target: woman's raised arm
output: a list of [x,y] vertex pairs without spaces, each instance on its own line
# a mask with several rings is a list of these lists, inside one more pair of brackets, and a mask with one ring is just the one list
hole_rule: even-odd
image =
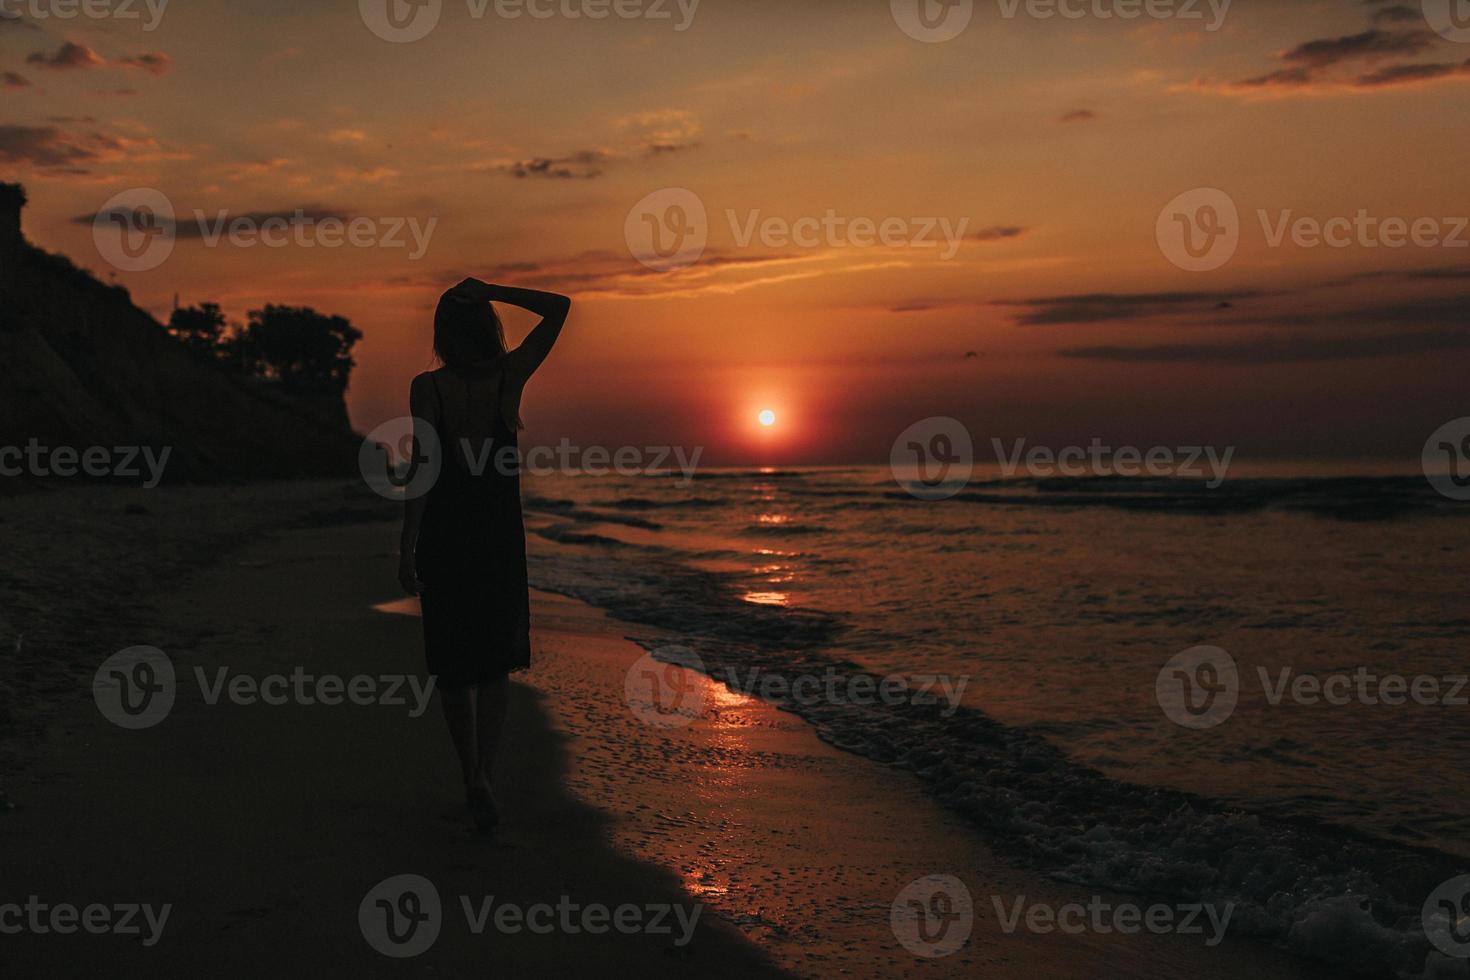
[[466,279],[454,288],[454,294],[463,295],[468,302],[499,302],[525,309],[542,317],[542,321],[533,329],[522,344],[512,353],[521,366],[523,377],[529,377],[547,357],[560,334],[571,308],[572,301],[564,295],[538,290],[485,283],[475,279]]

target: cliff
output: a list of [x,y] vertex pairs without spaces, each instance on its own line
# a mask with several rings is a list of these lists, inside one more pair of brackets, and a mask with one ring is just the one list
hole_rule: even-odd
[[24,241],[19,217],[26,198],[18,185],[0,184],[0,446],[24,446],[33,438],[50,447],[133,446],[172,447],[167,479],[276,478],[353,474],[359,439],[351,430],[341,398],[309,401],[284,395],[266,381],[233,375],[196,357],[167,333],[162,324],[132,303],[126,289],[102,283],[61,256],[48,254]]

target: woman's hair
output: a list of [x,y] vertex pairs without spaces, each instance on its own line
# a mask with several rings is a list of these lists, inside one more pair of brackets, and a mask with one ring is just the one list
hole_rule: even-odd
[[[463,302],[446,293],[441,298],[434,314],[433,353],[452,372],[466,378],[483,376],[496,370],[507,351],[503,324],[490,302]],[[504,420],[515,431],[525,427],[518,416],[512,415]]]
[[434,319],[433,348],[435,354],[444,365],[457,374],[466,375],[481,373],[506,354],[507,350],[502,323],[490,302],[469,303],[458,300],[447,293],[439,300]]

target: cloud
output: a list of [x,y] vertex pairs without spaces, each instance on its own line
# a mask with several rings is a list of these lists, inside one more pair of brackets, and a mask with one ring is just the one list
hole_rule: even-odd
[[1401,64],[1386,66],[1371,73],[1360,76],[1353,81],[1356,86],[1367,88],[1411,84],[1428,81],[1434,81],[1458,75],[1470,75],[1470,59],[1462,63]]
[[517,178],[576,179],[592,179],[603,176],[603,165],[607,159],[606,154],[595,150],[584,150],[562,157],[538,157],[515,161],[502,165],[500,169]]
[[991,242],[1020,237],[1028,232],[1027,228],[1016,226],[992,226],[981,230],[968,237],[972,240],[982,242]]
[[660,272],[644,267],[625,252],[597,250],[541,260],[506,263],[491,269],[455,269],[400,277],[386,283],[391,287],[413,289],[443,288],[470,275],[495,281],[512,280],[530,287],[577,293],[582,296],[615,299],[682,298],[716,294],[725,295],[764,285],[833,274],[831,268],[823,264],[831,256],[815,253],[782,255],[711,249],[694,266],[671,272]]
[[638,113],[615,121],[618,127],[630,131],[633,141],[632,153],[653,156],[673,154],[698,147],[703,133],[702,124],[696,115],[685,110],[673,109],[665,109]]
[[624,133],[611,148],[585,149],[559,156],[537,156],[496,162],[492,168],[519,179],[538,178],[557,180],[588,180],[602,177],[609,167],[635,160],[667,156],[688,151],[701,145],[702,126],[696,116],[684,110],[666,109],[639,113],[615,120],[613,125]]
[[[1188,87],[1227,94],[1265,96],[1309,95],[1326,92],[1352,93],[1435,82],[1460,77],[1470,78],[1470,64],[1420,64],[1403,60],[1381,67],[1377,64],[1390,59],[1402,59],[1428,51],[1440,40],[1437,34],[1421,26],[1413,29],[1370,29],[1359,33],[1307,41],[1278,54],[1279,66],[1266,73],[1223,84],[1200,80]],[[1371,17],[1378,23],[1407,23],[1411,19],[1422,24],[1422,14],[1410,7],[1391,4],[1375,11]]]
[[[1419,327],[1456,327],[1470,325],[1470,296],[1454,297],[1419,297],[1373,306],[1356,306],[1336,310],[1303,312],[1298,311],[1254,313],[1234,320],[1238,324],[1290,327],[1312,327],[1341,331],[1348,328],[1394,326]],[[1403,278],[1431,278],[1419,273],[1410,273]],[[1447,281],[1453,277],[1438,276]]]
[[0,86],[6,89],[17,89],[31,87],[31,83],[24,77],[17,73],[10,71],[0,72]]
[[68,167],[96,159],[99,154],[56,126],[35,127],[12,125],[0,125],[0,162],[15,164],[28,164],[47,170]]
[[1098,118],[1098,113],[1087,109],[1075,109],[1065,113],[1058,117],[1057,121],[1061,123],[1075,123],[1092,121]]
[[[318,222],[329,219],[351,221],[355,215],[350,211],[318,205],[306,205],[296,209],[243,212],[226,211],[223,228],[227,231],[232,222],[243,219],[258,228],[267,221],[300,221],[304,219]],[[214,233],[214,228],[221,220],[220,209],[201,209],[205,213],[201,220],[176,220],[171,225],[174,237],[180,240],[197,240]],[[77,216],[72,219],[72,223],[89,225],[101,218],[107,218],[115,212],[102,211]],[[193,215],[193,210],[179,209],[179,215]]]
[[53,70],[71,70],[99,68],[105,65],[105,60],[89,47],[71,42],[65,42],[55,53],[48,55],[43,51],[34,52],[26,59],[27,63]]
[[1316,77],[1311,68],[1300,67],[1277,70],[1267,74],[1233,83],[1236,87],[1247,88],[1280,87],[1303,87],[1312,84]]
[[1279,56],[1284,61],[1320,68],[1356,60],[1372,60],[1386,57],[1419,54],[1426,50],[1435,42],[1437,35],[1426,28],[1413,30],[1395,31],[1373,29],[1357,34],[1305,42]]
[[161,52],[151,52],[118,59],[113,63],[122,67],[139,69],[156,76],[162,76],[171,70],[173,63],[168,55]]
[[1423,20],[1423,12],[1420,8],[1399,4],[1395,4],[1376,10],[1370,17],[1375,23],[1386,24],[1416,23]]
[[[1302,311],[1301,295],[1294,295],[1287,309],[1240,314],[1231,303],[1220,304],[1215,312],[1201,318],[1201,326],[1266,328],[1262,333],[1249,338],[1216,342],[1169,343],[1137,346],[1117,345],[1092,345],[1062,349],[1056,353],[1064,358],[1136,363],[1211,362],[1233,364],[1280,364],[1396,356],[1470,348],[1470,293],[1461,295],[1413,297],[1372,306],[1348,305],[1334,309]],[[1442,280],[1470,279],[1470,268],[1449,268],[1361,273],[1325,286],[1336,287],[1372,279]]]
[[996,301],[992,305],[1016,307],[1024,311],[1014,314],[1015,322],[1024,325],[1049,325],[1091,323],[1169,315],[1198,314],[1211,310],[1231,307],[1237,301],[1267,295],[1258,291],[1243,290],[1230,292],[1185,292],[1122,294],[1100,293]]
[[1295,336],[1284,338],[1260,337],[1255,339],[1214,344],[1165,344],[1134,347],[1101,345],[1060,350],[1057,355],[1064,358],[1132,363],[1166,363],[1199,362],[1254,365],[1357,360],[1470,348],[1470,333],[1461,328],[1413,333],[1351,337],[1332,336],[1322,337]]
[[326,138],[330,142],[342,144],[347,143],[361,143],[367,140],[367,134],[362,130],[345,128],[335,130],[328,134]]

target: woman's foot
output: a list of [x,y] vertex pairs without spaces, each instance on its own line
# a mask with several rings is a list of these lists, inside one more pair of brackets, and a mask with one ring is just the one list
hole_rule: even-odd
[[480,783],[469,786],[466,791],[467,804],[478,831],[492,830],[499,822],[498,810],[488,780],[482,779]]

